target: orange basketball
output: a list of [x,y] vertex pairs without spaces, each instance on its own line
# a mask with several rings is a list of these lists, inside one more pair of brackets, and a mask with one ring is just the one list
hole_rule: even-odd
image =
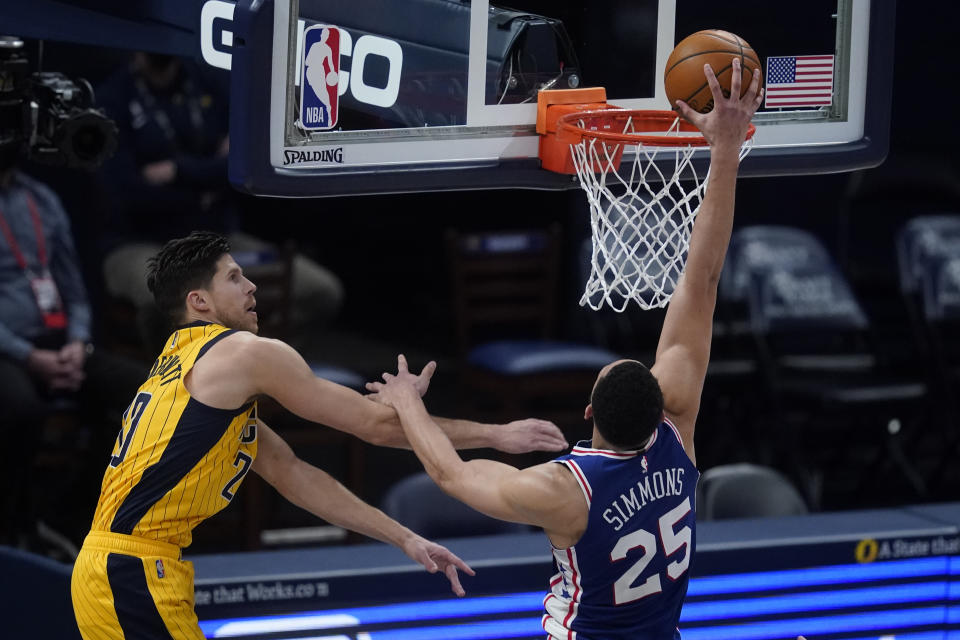
[[746,92],[752,79],[752,70],[761,68],[758,56],[746,41],[734,34],[720,30],[703,30],[695,33],[685,38],[674,48],[667,61],[664,73],[664,82],[666,94],[672,109],[678,99],[685,101],[691,108],[702,113],[710,112],[713,107],[713,97],[704,73],[703,64],[710,64],[726,96],[730,95],[733,59],[738,56],[741,61],[741,95]]

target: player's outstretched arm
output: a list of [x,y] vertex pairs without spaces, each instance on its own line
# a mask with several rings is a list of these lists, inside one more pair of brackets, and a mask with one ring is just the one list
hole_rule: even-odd
[[459,596],[463,596],[465,592],[459,580],[458,569],[470,575],[475,573],[464,561],[444,547],[421,537],[358,498],[330,475],[298,458],[287,444],[262,421],[258,421],[258,454],[252,468],[290,502],[331,523],[398,547],[412,559],[424,566],[431,573],[441,571],[450,581],[452,590]]
[[710,172],[704,197],[694,225],[684,272],[668,306],[652,370],[663,390],[665,411],[675,422],[683,438],[686,451],[694,462],[693,432],[709,357],[717,289],[732,229],[735,200],[735,186],[739,163],[739,150],[745,138],[752,117],[762,101],[759,70],[754,70],[750,87],[741,98],[740,60],[734,58],[730,97],[725,97],[712,69],[706,64],[704,71],[714,99],[714,109],[706,114],[697,113],[680,100],[676,105],[680,113],[700,130],[710,144]]
[[[305,419],[344,431],[375,445],[410,448],[394,409],[373,401],[350,389],[316,377],[302,357],[290,346],[280,341],[262,338],[245,332],[239,332],[226,338],[212,348],[197,364],[190,375],[203,378],[202,385],[207,393],[223,399],[223,404],[207,403],[228,408],[238,406],[259,395],[268,395],[292,412]],[[516,421],[505,425],[483,424],[471,421],[438,419],[440,425],[458,448],[491,447],[514,453],[538,450],[559,451],[567,447],[563,434],[553,423],[531,419]],[[429,363],[414,382],[419,393],[425,393],[436,365]]]
[[428,413],[413,384],[415,377],[408,372],[405,356],[399,355],[397,375],[384,374],[385,383],[373,382],[366,386],[378,396],[378,400],[395,408],[409,441],[428,474],[445,492],[481,512],[498,519],[543,527],[555,544],[567,546],[578,540],[586,525],[586,501],[577,502],[580,491],[573,477],[560,465],[548,463],[521,470],[499,462],[480,459],[468,461],[462,460],[447,437]]

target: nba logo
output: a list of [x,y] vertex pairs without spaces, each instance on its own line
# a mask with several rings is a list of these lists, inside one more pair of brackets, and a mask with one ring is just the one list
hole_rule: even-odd
[[156,569],[158,578],[164,578],[165,576],[164,566],[161,559],[157,559],[155,565],[156,563]]
[[301,128],[305,130],[329,130],[337,124],[338,111],[340,64],[340,34],[338,28],[326,25],[314,25],[305,30],[303,36],[303,55],[301,67],[301,93],[300,116]]

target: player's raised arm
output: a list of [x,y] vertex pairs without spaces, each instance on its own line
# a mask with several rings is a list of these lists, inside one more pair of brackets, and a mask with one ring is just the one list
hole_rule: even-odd
[[717,288],[732,229],[735,200],[735,186],[739,163],[739,151],[744,140],[752,117],[762,101],[759,72],[754,72],[750,87],[741,99],[740,60],[734,57],[730,97],[725,97],[712,69],[706,64],[704,71],[714,99],[714,109],[706,114],[698,113],[681,101],[676,102],[679,112],[700,130],[710,144],[710,172],[705,195],[694,225],[684,272],[669,304],[658,344],[655,363],[651,370],[657,378],[663,392],[665,412],[674,420],[681,433],[686,451],[694,461],[693,432],[709,356]]
[[[315,376],[303,358],[291,347],[281,341],[261,338],[249,333],[237,333],[226,338],[201,359],[192,375],[197,379],[201,378],[207,397],[223,397],[222,407],[237,406],[259,395],[268,395],[299,417],[350,433],[375,445],[410,448],[396,413],[392,408],[372,401],[353,390]],[[560,430],[550,422],[532,419],[515,421],[504,425],[484,424],[466,420],[438,419],[439,424],[458,448],[491,447],[513,453],[537,450],[559,451],[568,446]],[[416,378],[417,393],[425,393],[435,366],[431,362]],[[246,375],[235,375],[237,371],[244,371]]]
[[497,519],[542,527],[555,545],[562,547],[574,544],[585,529],[587,509],[575,479],[562,465],[547,463],[521,470],[499,462],[481,459],[465,461],[460,458],[450,441],[428,413],[413,384],[415,377],[408,372],[405,357],[398,357],[398,375],[384,374],[385,383],[373,382],[366,386],[377,393],[378,399],[396,409],[409,442],[430,476],[445,492],[481,512]]

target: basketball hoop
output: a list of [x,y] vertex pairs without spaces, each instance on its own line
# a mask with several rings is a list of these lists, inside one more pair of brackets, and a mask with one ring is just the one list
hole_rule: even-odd
[[[670,300],[685,265],[690,236],[709,175],[700,180],[692,163],[696,150],[710,145],[696,128],[671,111],[621,109],[605,103],[605,91],[601,89],[546,91],[540,92],[537,130],[541,134],[540,153],[543,169],[577,175],[590,204],[592,239],[591,272],[579,305],[598,310],[605,304],[621,313],[633,299],[642,309],[663,308]],[[751,125],[740,153],[740,160],[749,152],[755,127]],[[630,164],[629,170],[619,171],[624,156]]]

